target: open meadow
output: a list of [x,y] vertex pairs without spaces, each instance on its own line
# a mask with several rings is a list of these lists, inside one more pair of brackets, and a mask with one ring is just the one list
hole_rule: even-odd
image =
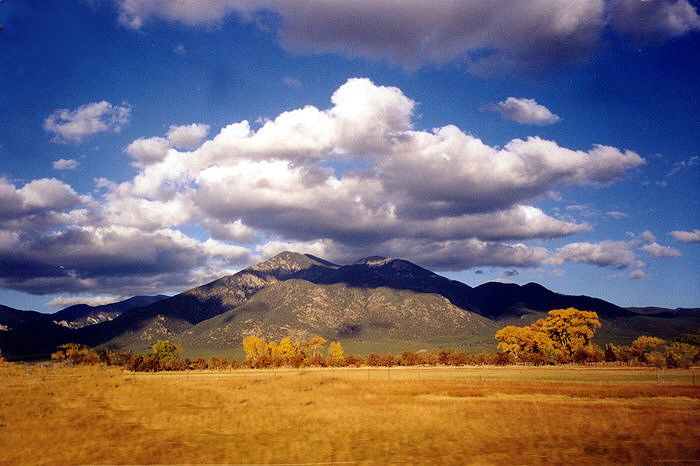
[[96,464],[193,463],[318,464],[472,464],[631,463],[640,464],[692,462],[700,461],[700,373],[696,381],[692,370],[674,369],[558,367],[440,367],[244,370],[175,373],[135,374],[98,366],[67,367],[60,364],[30,365],[11,364],[0,368],[0,464]]

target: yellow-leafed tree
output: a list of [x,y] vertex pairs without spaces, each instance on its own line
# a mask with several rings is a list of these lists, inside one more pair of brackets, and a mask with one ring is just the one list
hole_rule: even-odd
[[581,311],[574,308],[551,310],[547,317],[525,327],[507,326],[496,333],[495,338],[499,341],[498,349],[515,355],[544,353],[551,359],[556,353],[571,356],[579,349],[589,347],[596,329],[601,326],[597,313],[589,311]]
[[315,336],[309,340],[308,345],[309,349],[311,350],[312,356],[316,356],[320,354],[320,352],[326,343],[328,341],[323,338],[319,336]]
[[281,339],[278,347],[279,355],[287,361],[291,358],[296,355],[296,350],[294,345],[290,339],[285,337]]
[[596,329],[601,326],[597,313],[590,311],[583,311],[573,308],[561,309],[549,311],[547,318],[539,320],[533,324],[533,328],[538,329],[547,334],[557,348],[565,352],[565,354],[572,355],[579,349],[588,347],[595,333]]
[[498,348],[500,350],[518,356],[522,353],[547,353],[554,350],[554,344],[548,334],[530,326],[523,327],[511,326],[507,326],[497,332],[495,338],[499,341]]
[[643,354],[649,352],[652,348],[656,347],[660,347],[665,344],[665,341],[659,338],[642,335],[633,341],[630,348],[632,355],[638,358]]
[[262,356],[266,354],[268,347],[264,339],[254,336],[252,336],[243,338],[243,347],[246,354],[246,360],[255,360]]
[[329,347],[329,351],[328,353],[329,359],[334,361],[341,360],[343,357],[344,352],[343,351],[342,345],[338,342],[331,342]]

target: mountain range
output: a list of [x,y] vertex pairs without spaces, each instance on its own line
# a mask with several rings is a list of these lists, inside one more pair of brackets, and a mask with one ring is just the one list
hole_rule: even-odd
[[339,265],[308,254],[284,252],[272,258],[231,275],[173,296],[139,296],[114,304],[93,307],[84,305],[71,306],[54,314],[43,314],[0,306],[0,347],[9,359],[33,359],[46,357],[61,343],[72,342],[145,352],[156,340],[169,339],[181,344],[189,355],[223,355],[241,357],[241,338],[252,335],[278,340],[283,337],[306,338],[315,335],[341,342],[346,351],[365,353],[372,351],[400,351],[408,349],[434,349],[445,346],[473,351],[494,350],[494,333],[506,325],[527,325],[553,309],[570,307],[597,312],[603,325],[596,335],[595,343],[627,344],[641,334],[670,338],[682,333],[693,333],[700,328],[700,309],[623,308],[597,298],[558,294],[534,283],[524,285],[490,282],[474,287],[446,278],[405,260],[379,257],[367,257],[349,265]]

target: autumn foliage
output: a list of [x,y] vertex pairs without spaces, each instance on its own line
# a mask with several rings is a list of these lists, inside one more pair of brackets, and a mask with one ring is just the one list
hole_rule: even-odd
[[[424,350],[416,351],[404,351],[399,355],[370,353],[365,356],[345,354],[340,342],[331,342],[325,351],[327,340],[319,335],[303,341],[284,338],[277,342],[254,336],[243,338],[243,348],[246,356],[243,361],[214,357],[209,360],[181,358],[182,347],[167,340],[158,341],[152,347],[152,352],[145,355],[114,351],[106,348],[94,349],[75,343],[62,344],[51,358],[69,365],[108,365],[121,366],[130,371],[145,372],[198,370],[225,370],[243,368],[359,367],[504,365],[523,364],[537,365],[571,363],[609,363],[661,367],[687,367],[700,362],[700,331],[695,334],[682,335],[669,342],[650,336],[639,336],[630,346],[606,345],[604,350],[591,343],[595,331],[601,325],[596,313],[569,308],[550,311],[547,316],[526,327],[508,326],[495,333],[499,352],[475,354],[443,348],[436,352]],[[0,353],[0,365],[4,362]]]
[[542,363],[567,362],[573,360],[576,354],[593,350],[591,341],[597,328],[601,326],[597,313],[569,308],[549,311],[547,318],[540,319],[533,324],[525,327],[507,326],[496,333],[495,338],[499,341],[498,348],[503,352],[529,362]]

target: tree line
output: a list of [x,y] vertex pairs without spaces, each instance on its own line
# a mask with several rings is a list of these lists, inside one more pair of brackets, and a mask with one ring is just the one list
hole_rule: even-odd
[[630,346],[618,346],[610,343],[603,349],[591,341],[597,329],[601,327],[597,313],[569,308],[549,311],[548,316],[526,327],[508,326],[498,331],[495,336],[499,350],[509,354],[514,361],[539,365],[550,364],[596,362],[614,362],[633,363],[658,367],[688,367],[699,362],[700,344],[700,331],[694,335],[681,335],[669,343],[657,337],[641,336],[634,340]]
[[[50,358],[70,364],[97,364],[121,366],[130,371],[144,372],[250,368],[256,369],[282,367],[300,368],[305,367],[357,367],[502,365],[515,364],[548,365],[574,363],[607,363],[645,365],[660,367],[686,367],[700,363],[700,332],[680,336],[669,342],[651,336],[639,336],[630,346],[606,345],[604,349],[592,343],[595,332],[601,325],[597,313],[570,308],[550,311],[546,317],[524,327],[508,326],[496,332],[495,338],[498,343],[498,352],[474,354],[442,347],[437,353],[424,350],[403,352],[399,355],[370,353],[366,355],[345,354],[340,342],[331,342],[325,351],[327,340],[317,335],[307,340],[293,340],[289,338],[269,342],[259,336],[249,336],[241,339],[246,358],[241,360],[213,357],[208,360],[182,358],[182,347],[168,340],[162,340],[155,343],[148,354],[135,354],[129,351],[116,351],[105,348],[93,349],[81,344],[71,343],[61,345]],[[4,362],[0,351],[0,366]]]

